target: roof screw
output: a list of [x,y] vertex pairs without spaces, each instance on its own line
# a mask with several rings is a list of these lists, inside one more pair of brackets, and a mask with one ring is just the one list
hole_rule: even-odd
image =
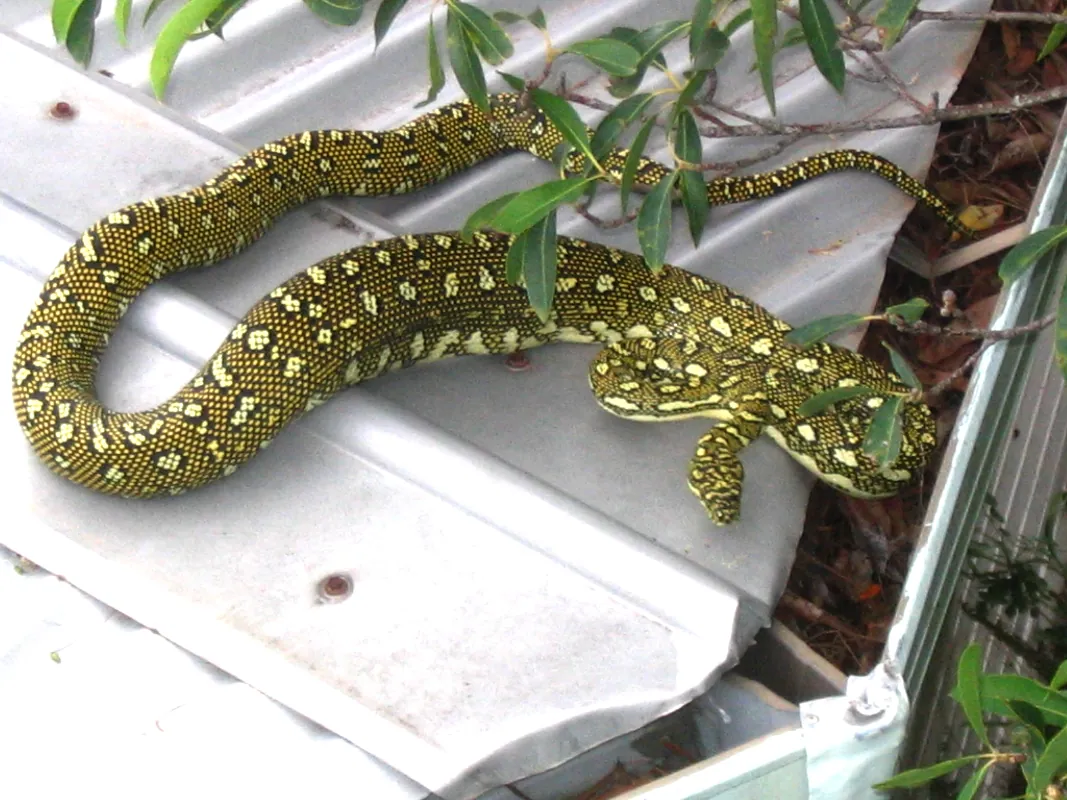
[[320,602],[325,603],[335,603],[342,602],[350,596],[353,590],[353,581],[349,575],[342,573],[334,573],[321,580],[318,585],[317,592]]
[[509,370],[515,372],[520,372],[530,369],[531,363],[524,351],[520,350],[516,350],[515,352],[508,354],[505,360],[505,367]]
[[73,105],[65,101],[57,101],[52,107],[49,114],[54,118],[60,120],[68,120],[73,119],[76,115],[76,110]]

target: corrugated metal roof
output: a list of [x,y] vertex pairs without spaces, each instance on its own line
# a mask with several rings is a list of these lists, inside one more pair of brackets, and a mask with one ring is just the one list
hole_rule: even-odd
[[[589,398],[584,379],[591,348],[562,346],[532,352],[529,372],[509,373],[497,359],[466,359],[386,377],[336,399],[280,437],[270,451],[224,482],[179,498],[140,504],[98,497],[56,480],[34,462],[8,409],[3,430],[16,530],[2,536],[6,544],[331,729],[430,790],[461,798],[544,769],[672,710],[706,689],[768,620],[789,569],[803,517],[809,479],[779,449],[760,441],[747,451],[744,522],[725,530],[713,529],[686,487],[683,473],[704,424],[638,425],[603,415]],[[0,87],[0,230],[0,329],[11,343],[40,283],[76,232],[122,204],[201,182],[246,146],[309,127],[384,128],[413,116],[426,84],[422,62],[427,3],[413,2],[375,55],[368,20],[348,31],[327,26],[294,2],[254,1],[226,27],[227,39],[191,42],[174,75],[167,110],[142,95],[155,22],[125,52],[101,35],[95,64],[115,77],[81,74],[46,53],[51,28],[36,2],[19,1],[0,10],[0,23],[16,33],[0,37],[0,74],[22,76]],[[106,400],[126,409],[160,401],[200,365],[247,306],[296,270],[326,255],[393,232],[453,228],[489,197],[551,176],[551,168],[514,155],[411,197],[315,204],[286,218],[257,246],[228,265],[156,286],[134,308],[104,361],[99,389]],[[892,235],[911,202],[869,175],[830,177],[764,204],[715,211],[713,227],[695,251],[678,223],[669,256],[674,262],[729,284],[793,322],[871,307]],[[900,101],[885,87],[852,81],[845,102],[831,92],[796,47],[781,56],[780,114],[791,121],[900,112]],[[966,61],[973,35],[935,36],[910,38],[889,57],[918,98],[948,89]],[[581,40],[622,21],[636,26],[689,13],[689,3],[543,3],[558,42]],[[908,130],[809,141],[776,160],[839,145],[872,148],[918,174],[932,148],[933,130]],[[743,33],[719,71],[720,100],[758,112],[762,106]],[[340,570],[355,577],[356,595],[342,605],[318,606],[311,591],[322,576]],[[517,29],[512,72],[538,70],[540,37]],[[560,231],[635,249],[632,231],[610,232],[567,218]],[[736,157],[767,142],[710,144],[707,158]],[[46,112],[59,99],[76,106],[76,119],[59,123]],[[483,6],[530,11],[535,3],[504,0]],[[583,78],[579,64],[567,63],[570,80]]]

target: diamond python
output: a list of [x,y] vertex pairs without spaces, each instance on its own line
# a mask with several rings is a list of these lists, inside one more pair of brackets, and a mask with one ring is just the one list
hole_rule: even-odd
[[[229,474],[269,443],[286,424],[341,389],[392,369],[464,354],[507,353],[555,341],[604,343],[590,367],[590,384],[601,407],[616,415],[650,422],[705,415],[716,422],[698,443],[688,482],[718,525],[738,517],[743,473],[737,452],[765,432],[814,474],[851,495],[889,496],[919,473],[936,441],[931,413],[923,403],[907,403],[901,456],[890,468],[878,469],[860,450],[870,417],[887,394],[907,391],[899,379],[857,353],[822,344],[801,352],[782,343],[790,326],[726,287],[671,266],[653,274],[638,256],[578,239],[559,238],[556,304],[548,323],[541,323],[521,290],[504,279],[508,237],[478,232],[468,244],[452,233],[407,235],[350,250],[320,262],[274,290],[247,313],[195,378],[155,409],[133,413],[112,412],[97,401],[92,388],[99,355],[129,304],[147,285],[174,271],[225,259],[251,244],[286,210],[319,196],[397,194],[419,189],[502,152],[523,150],[548,159],[561,140],[558,130],[517,95],[496,95],[488,117],[467,101],[447,105],[391,131],[326,130],[301,132],[255,149],[203,185],[185,192],[129,205],[95,224],[69,249],[42,289],[22,332],[14,358],[13,395],[18,420],[33,449],[54,472],[94,490],[128,496],[176,494]],[[707,190],[713,206],[766,197],[829,172],[858,169],[882,176],[959,227],[946,205],[896,166],[870,153],[849,150],[824,153],[763,174],[712,179]],[[859,383],[878,391],[805,419],[797,414],[801,401],[827,388]],[[654,186],[667,168],[645,159],[636,182]],[[619,176],[627,151],[619,149],[605,159],[605,168]]]

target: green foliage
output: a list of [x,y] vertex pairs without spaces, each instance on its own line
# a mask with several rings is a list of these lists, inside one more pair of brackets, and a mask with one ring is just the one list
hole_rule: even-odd
[[[1035,264],[1056,249],[1067,237],[1067,226],[1060,225],[1048,228],[1035,232],[1016,245],[1002,260],[998,274],[1007,287],[1031,270]],[[1061,373],[1067,379],[1067,285],[1061,287],[1055,322],[1055,357]]]
[[[527,23],[544,35],[546,68],[563,52],[583,59],[606,76],[610,93],[620,101],[592,132],[566,100],[523,78],[498,71],[499,78],[527,96],[561,132],[567,145],[560,150],[561,178],[488,204],[469,218],[463,232],[468,237],[477,227],[491,227],[514,235],[515,263],[523,265],[523,280],[539,313],[550,306],[553,292],[545,277],[555,268],[545,254],[554,253],[555,211],[563,204],[589,201],[600,182],[619,186],[621,212],[626,215],[651,137],[660,126],[675,159],[670,173],[642,197],[635,215],[639,244],[649,266],[657,270],[664,264],[675,202],[680,200],[694,245],[701,240],[709,212],[698,117],[694,114],[713,70],[730,49],[732,34],[751,23],[760,80],[773,112],[775,106],[773,61],[776,51],[790,42],[806,43],[819,70],[836,90],[842,91],[845,75],[838,31],[827,0],[799,0],[799,23],[780,35],[776,0],[693,0],[689,19],[663,19],[642,29],[621,27],[557,48],[550,39],[549,22],[540,7],[525,15],[506,9],[489,14],[478,0],[441,0],[426,10],[428,93],[419,106],[435,101],[451,76],[476,106],[488,112],[490,84],[485,67],[502,68],[515,50],[505,26]],[[221,36],[226,23],[247,4],[245,0],[151,0],[141,19],[142,25],[157,14],[169,15],[157,39],[150,66],[151,86],[162,99],[179,55],[188,41],[212,34]],[[97,18],[104,0],[52,0],[52,21],[56,39],[84,66],[91,60]],[[361,21],[368,0],[303,0],[304,5],[323,21],[349,27]],[[408,0],[374,0],[373,28],[375,47],[382,45],[400,14],[410,10]],[[114,0],[117,37],[125,45],[131,19],[133,0]],[[639,126],[621,166],[615,161],[609,173],[601,163],[633,125]],[[651,92],[638,91],[649,70],[661,71],[669,88]],[[433,16],[443,6],[444,36]],[[688,46],[679,57],[678,47],[667,47],[684,39]]]
[[[1067,579],[1067,553],[1062,552],[1055,539],[1055,528],[1063,512],[1067,493],[1057,493],[1050,501],[1038,536],[1022,538],[1008,528],[992,497],[986,497],[986,521],[970,546],[965,574],[974,584],[973,598],[963,604],[964,612],[988,629],[1001,643],[1009,647],[1034,672],[1050,679],[1050,686],[1059,691],[1067,680],[1067,669],[1058,666],[1067,659],[1067,589],[1063,588]],[[1027,642],[1022,640],[1014,633],[1018,620],[1025,620],[1030,631]]]
[[[983,752],[969,755],[901,773],[875,787],[879,790],[916,788],[963,768],[977,767],[957,793],[957,800],[969,800],[974,797],[986,772],[996,763],[1021,764],[1026,786],[1025,800],[1038,800],[1062,796],[1067,770],[1067,696],[1052,686],[1024,676],[987,674],[981,673],[982,653],[979,645],[971,644],[961,654],[952,696],[961,706],[968,722],[983,745]],[[1010,746],[995,747],[989,738],[987,716],[1000,716],[996,723],[1002,729],[1006,721],[1010,734]],[[1067,660],[1056,671],[1067,676]]]

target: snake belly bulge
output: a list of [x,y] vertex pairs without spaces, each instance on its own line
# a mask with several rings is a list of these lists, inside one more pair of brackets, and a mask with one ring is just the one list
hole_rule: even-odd
[[[146,412],[118,413],[101,406],[93,390],[98,357],[126,308],[145,287],[173,271],[223,260],[256,240],[284,211],[318,196],[392,194],[416,190],[504,151],[525,150],[546,158],[555,148],[559,133],[514,95],[495,96],[489,119],[467,102],[451,104],[390,132],[314,131],[287,137],[254,150],[208,182],[187,192],[133,204],[96,223],[72,246],[46,283],[23,329],[14,362],[13,399],[21,428],[43,462],[60,475],[98,491],[134,497],[179,493],[231,473],[268,443],[292,420],[340,390],[392,369],[464,354],[507,353],[556,341],[601,343],[588,373],[596,402],[613,414],[645,422],[704,416],[713,422],[688,467],[688,482],[714,522],[725,525],[738,518],[743,475],[738,452],[764,432],[813,473],[850,495],[889,496],[920,473],[936,441],[931,411],[919,402],[905,404],[902,454],[889,468],[879,468],[861,452],[869,421],[886,397],[908,392],[899,379],[859,354],[823,344],[801,351],[783,343],[790,326],[720,284],[670,266],[655,274],[635,255],[581,240],[559,238],[556,300],[548,322],[540,321],[522,290],[505,281],[508,236],[478,232],[469,243],[450,233],[407,235],[341,253],[309,268],[273,291],[249,311],[199,373],[169,400]],[[854,168],[884,176],[948,220],[952,213],[910,177],[878,157],[855,150],[820,155],[759,176],[711,180],[708,197],[714,205],[766,196],[829,171]],[[860,383],[875,390],[810,417],[799,417],[800,403],[823,390]],[[665,168],[646,160],[637,180],[651,186]],[[622,149],[608,157],[608,167],[626,157]]]

